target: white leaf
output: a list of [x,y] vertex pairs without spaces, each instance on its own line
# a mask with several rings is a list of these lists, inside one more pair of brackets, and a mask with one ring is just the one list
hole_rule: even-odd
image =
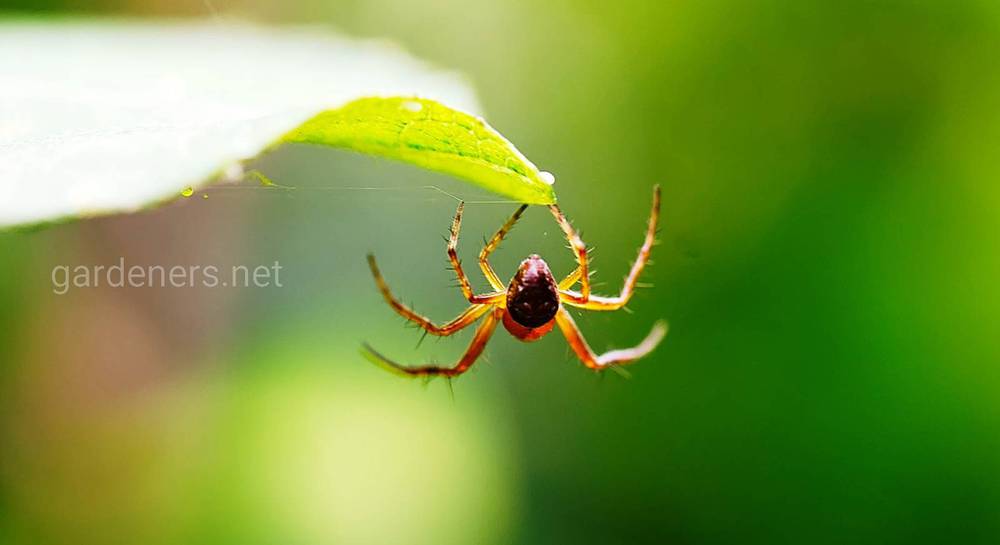
[[246,24],[197,23],[81,22],[47,23],[24,21],[0,23],[0,227],[137,209],[180,193],[185,187],[202,182],[262,150],[318,112],[345,104],[358,97],[395,95],[428,97],[467,112],[479,110],[470,87],[457,74],[442,72],[384,43],[350,41],[317,28],[267,28]]

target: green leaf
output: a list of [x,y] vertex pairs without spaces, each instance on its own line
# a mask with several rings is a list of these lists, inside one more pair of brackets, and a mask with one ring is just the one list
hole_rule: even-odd
[[468,180],[500,195],[531,204],[550,204],[555,202],[551,175],[541,172],[508,141],[480,118],[455,110],[429,99],[398,97],[383,98],[374,97],[357,100],[337,109],[321,113],[284,136],[281,141],[327,145],[348,148],[361,152],[403,161]]
[[461,178],[511,199],[537,204],[555,201],[546,178],[506,140],[473,114],[479,110],[475,96],[463,78],[415,59],[386,44],[349,40],[312,27],[269,28],[249,24],[86,20],[14,20],[0,24],[0,228],[133,211],[182,196],[219,178],[240,178],[242,163],[283,142],[304,142],[335,146],[403,161]]

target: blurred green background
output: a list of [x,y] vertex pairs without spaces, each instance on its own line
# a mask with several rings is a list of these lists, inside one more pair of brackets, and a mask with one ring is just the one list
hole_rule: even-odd
[[[482,362],[453,385],[402,380],[367,364],[356,352],[362,339],[406,362],[455,358],[470,336],[423,343],[380,300],[363,261],[374,250],[393,289],[435,320],[450,318],[464,306],[448,272],[442,240],[456,203],[430,184],[474,202],[497,199],[468,185],[405,166],[324,149],[287,147],[257,164],[271,179],[299,189],[223,188],[149,212],[0,236],[0,542],[5,543],[784,543],[997,543],[1000,539],[1000,184],[1000,4],[992,0],[935,2],[620,1],[400,1],[115,0],[99,2],[4,0],[11,13],[216,17],[328,25],[354,36],[389,39],[422,57],[465,72],[480,92],[488,120],[542,168],[556,173],[560,203],[593,247],[600,291],[615,292],[640,242],[653,183],[664,186],[662,242],[629,313],[577,314],[595,349],[635,344],[659,317],[669,320],[672,332],[655,354],[631,367],[633,379],[590,373],[572,358],[558,332],[527,346],[499,332]],[[283,289],[87,289],[54,296],[49,271],[57,264],[114,264],[121,255],[131,264],[282,264]],[[493,260],[503,277],[528,253],[541,253],[559,274],[573,264],[549,215],[532,208]],[[460,251],[468,264],[514,204],[468,204]]]

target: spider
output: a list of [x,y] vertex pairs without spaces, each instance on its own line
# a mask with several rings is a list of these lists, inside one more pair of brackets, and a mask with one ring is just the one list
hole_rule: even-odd
[[[644,241],[617,297],[592,295],[588,267],[588,250],[556,204],[548,207],[566,236],[577,262],[576,270],[557,283],[544,259],[534,253],[524,260],[505,289],[487,258],[498,246],[528,206],[521,205],[484,246],[479,255],[479,266],[494,291],[484,294],[475,294],[457,256],[457,246],[464,205],[460,202],[451,227],[447,247],[447,253],[463,294],[471,305],[455,319],[439,326],[417,313],[394,297],[380,272],[373,254],[368,254],[368,262],[377,287],[388,304],[399,314],[432,335],[448,337],[486,316],[477,328],[470,344],[458,362],[452,366],[423,365],[419,366],[405,366],[390,360],[365,343],[362,351],[368,359],[390,371],[407,376],[454,377],[466,372],[482,353],[497,325],[501,323],[512,336],[524,342],[534,341],[549,333],[557,324],[575,353],[585,366],[596,371],[632,362],[650,353],[666,335],[667,327],[663,321],[657,322],[643,341],[633,348],[614,350],[598,355],[593,352],[565,306],[598,311],[611,311],[624,307],[631,297],[654,244],[660,205],[660,190],[658,184],[653,190],[653,202]],[[578,281],[580,285],[579,292],[571,289]]]

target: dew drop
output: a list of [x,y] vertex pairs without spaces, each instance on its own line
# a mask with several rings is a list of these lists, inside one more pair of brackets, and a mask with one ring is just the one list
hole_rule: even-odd
[[422,110],[424,105],[419,102],[413,101],[406,101],[402,103],[402,107],[407,110],[413,112],[418,112]]
[[181,191],[181,195],[186,198],[191,197],[194,193],[194,189],[191,187],[187,187]]
[[555,182],[555,178],[553,174],[549,172],[545,171],[539,171],[539,179],[545,183],[552,186]]

